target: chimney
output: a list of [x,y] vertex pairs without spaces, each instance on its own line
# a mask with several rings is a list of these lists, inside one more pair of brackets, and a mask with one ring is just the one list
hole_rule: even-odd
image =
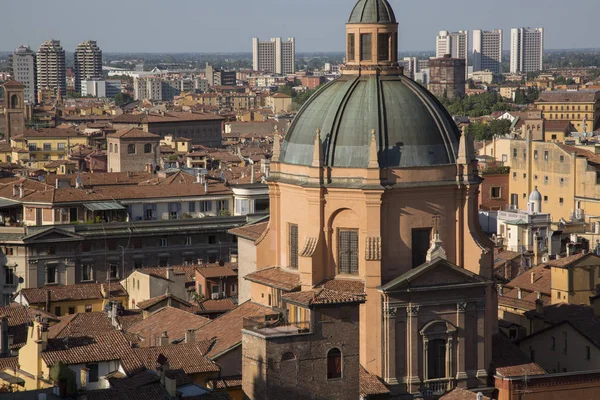
[[531,284],[534,284],[536,280],[535,277],[535,272],[531,272]]
[[169,267],[166,270],[166,276],[167,280],[171,280],[170,281],[174,279],[174,272],[173,268]]
[[8,334],[8,318],[7,316],[3,316],[1,317],[0,318],[0,356],[4,356],[8,355],[9,351]]
[[517,288],[517,297],[518,299],[522,299],[522,292],[521,288]]
[[165,389],[170,397],[171,398],[176,398],[177,396],[176,383],[176,379],[170,377],[165,375],[164,381],[164,385]]
[[13,197],[15,197],[19,195],[19,190],[18,185],[13,185]]
[[251,182],[249,183],[254,184],[255,182],[255,172],[254,165],[251,165]]
[[195,341],[195,331],[192,329],[187,329],[185,332],[185,343],[194,343]]
[[51,292],[48,290],[46,290],[45,293],[45,311],[50,312],[51,302]]
[[111,322],[112,326],[116,328],[118,326],[117,317],[117,303],[113,301],[112,303],[111,301]]
[[169,339],[167,331],[163,331],[160,338],[159,337],[160,345],[161,347],[166,346],[169,344]]
[[510,262],[508,261],[506,261],[504,267],[504,277],[506,280],[510,280],[511,278],[511,273]]
[[89,381],[89,373],[90,369],[85,367],[80,370],[81,390],[85,391],[87,386],[87,384]]
[[204,183],[204,189],[205,193],[208,193],[208,180],[205,180]]
[[536,307],[536,313],[539,315],[543,315],[544,311],[543,310],[543,303],[541,299],[536,299],[535,303]]
[[19,198],[21,198],[21,200],[24,196],[24,187],[22,183],[20,186],[19,184]]

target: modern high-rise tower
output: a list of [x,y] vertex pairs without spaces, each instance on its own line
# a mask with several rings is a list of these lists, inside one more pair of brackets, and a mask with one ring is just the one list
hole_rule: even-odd
[[[436,38],[436,58],[442,58],[446,55],[450,55],[451,58],[465,59],[465,65],[468,66],[468,51],[469,47],[468,38],[468,31],[464,30],[456,32],[440,31],[438,36]],[[467,70],[465,67],[465,76],[467,76]]]
[[74,63],[75,81],[75,87],[77,92],[81,92],[81,81],[86,80],[99,80],[103,79],[102,66],[102,52],[95,41],[88,40],[83,42],[78,45],[75,51]]
[[543,69],[543,28],[515,28],[511,30],[511,48],[510,73],[526,73],[539,71]]
[[253,69],[256,71],[281,74],[291,74],[295,73],[295,39],[290,37],[286,43],[280,38],[273,38],[268,42],[262,42],[257,38],[253,38]]
[[55,96],[59,90],[62,96],[66,95],[66,79],[65,52],[61,46],[59,40],[50,40],[45,42],[41,45],[37,54],[37,85],[38,91],[48,88],[54,91]]
[[24,101],[33,104],[36,102],[36,57],[34,52],[27,46],[22,45],[17,48],[11,56],[11,60],[13,79],[18,82],[24,85]]
[[473,72],[488,70],[496,74],[501,74],[503,36],[503,30],[497,30],[487,31],[483,30],[473,30]]

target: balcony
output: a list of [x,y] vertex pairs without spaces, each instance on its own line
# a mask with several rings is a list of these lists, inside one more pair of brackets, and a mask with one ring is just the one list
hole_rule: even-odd
[[421,394],[424,399],[436,399],[455,388],[455,380],[452,378],[442,378],[436,379],[425,380],[422,384]]
[[279,314],[272,314],[261,317],[251,317],[243,319],[243,329],[254,332],[266,337],[277,337],[311,333],[311,328],[310,321],[294,322],[288,322]]

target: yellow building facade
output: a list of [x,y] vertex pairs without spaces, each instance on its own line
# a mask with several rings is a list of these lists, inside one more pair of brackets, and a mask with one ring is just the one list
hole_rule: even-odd
[[592,132],[597,129],[600,119],[600,91],[588,90],[590,91],[550,91],[542,92],[536,104],[536,108],[542,112],[545,119],[550,120],[569,120],[577,132]]
[[11,146],[17,150],[24,150],[29,152],[30,160],[37,162],[37,168],[42,168],[47,163],[52,161],[61,160],[68,158],[69,149],[82,145],[87,146],[89,142],[89,138],[80,132],[70,129],[66,129],[48,128],[49,129],[31,130],[25,131],[21,137],[11,138]]

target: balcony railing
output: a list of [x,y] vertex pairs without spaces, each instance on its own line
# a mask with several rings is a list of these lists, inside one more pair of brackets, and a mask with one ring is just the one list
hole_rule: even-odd
[[437,398],[454,389],[455,387],[455,380],[451,378],[441,378],[439,379],[433,379],[427,380],[423,382],[421,392],[422,396],[426,399],[433,398]]
[[310,333],[310,321],[290,322],[286,321],[278,314],[271,315],[266,315],[262,317],[251,317],[243,319],[243,329],[244,329],[258,333],[264,336],[278,336],[302,334]]

